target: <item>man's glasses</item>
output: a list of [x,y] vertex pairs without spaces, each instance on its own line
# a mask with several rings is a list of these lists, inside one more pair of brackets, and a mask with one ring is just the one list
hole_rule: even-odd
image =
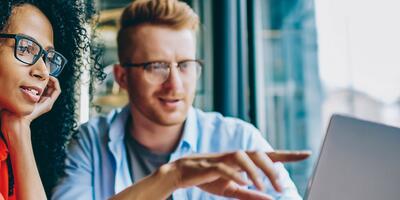
[[39,43],[32,38],[24,35],[18,34],[0,34],[0,38],[11,38],[15,39],[14,55],[16,59],[25,64],[30,65],[34,65],[42,57],[48,70],[50,75],[55,77],[59,75],[66,64],[67,60],[63,55],[56,51],[52,49],[46,51]]
[[125,67],[142,67],[144,70],[144,75],[146,80],[151,83],[156,84],[160,84],[165,82],[169,77],[172,66],[176,66],[179,70],[182,79],[189,81],[197,80],[201,74],[201,69],[203,65],[201,61],[197,60],[184,60],[177,63],[174,63],[159,61],[143,63],[123,63],[122,66]]

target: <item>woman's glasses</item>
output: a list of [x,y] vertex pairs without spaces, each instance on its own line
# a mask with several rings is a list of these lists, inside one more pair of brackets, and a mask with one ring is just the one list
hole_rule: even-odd
[[32,38],[24,35],[18,34],[0,34],[0,38],[11,38],[15,39],[14,55],[16,59],[23,63],[28,65],[32,65],[36,63],[42,57],[48,70],[50,75],[55,77],[59,75],[66,64],[67,60],[63,55],[56,51],[52,49],[46,51],[39,43]]

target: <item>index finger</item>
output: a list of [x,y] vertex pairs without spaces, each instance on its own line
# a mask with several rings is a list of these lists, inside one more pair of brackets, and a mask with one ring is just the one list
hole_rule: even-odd
[[294,162],[303,160],[307,158],[311,155],[311,151],[275,151],[271,152],[268,152],[267,154],[270,159],[274,162]]

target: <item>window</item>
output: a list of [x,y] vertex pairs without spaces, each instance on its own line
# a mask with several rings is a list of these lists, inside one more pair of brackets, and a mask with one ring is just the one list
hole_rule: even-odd
[[362,1],[352,0],[348,1],[339,0],[335,1],[316,1],[316,12],[318,32],[320,75],[321,81],[325,87],[326,97],[323,106],[324,124],[327,124],[328,116],[333,112],[348,113],[363,118],[381,122],[392,125],[400,126],[400,67],[400,58],[398,54],[400,50],[400,26],[396,25],[400,15],[397,11],[400,7],[399,3],[395,1]]
[[[317,153],[317,145],[321,137],[320,117],[321,95],[321,84],[318,77],[317,44],[313,1],[309,0],[300,1],[292,0],[264,0],[257,2],[258,21],[257,40],[260,45],[256,46],[259,57],[256,68],[260,75],[258,77],[259,88],[262,88],[257,95],[260,107],[258,116],[265,120],[259,120],[259,126],[266,135],[269,142],[277,149],[311,149]],[[307,161],[287,166],[292,178],[302,193],[305,189],[312,164],[311,159]]]
[[280,149],[309,149],[314,152],[313,157],[305,162],[287,165],[288,169],[300,192],[304,193],[308,179],[313,169],[330,116],[334,113],[341,113],[381,122],[388,124],[400,126],[400,60],[398,55],[400,43],[400,29],[397,20],[400,16],[397,11],[400,5],[394,1],[329,0],[325,1],[301,0],[260,0],[254,2],[258,5],[254,11],[258,14],[256,30],[257,39],[256,54],[257,52],[256,81],[261,90],[257,90],[258,118],[258,125],[275,148]]

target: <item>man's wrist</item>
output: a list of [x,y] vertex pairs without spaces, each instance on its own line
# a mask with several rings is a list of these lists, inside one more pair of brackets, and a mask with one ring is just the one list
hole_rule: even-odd
[[156,181],[159,188],[162,188],[162,191],[167,197],[172,194],[175,190],[179,189],[179,172],[174,164],[175,163],[168,163],[163,165],[151,176],[154,176],[154,180]]
[[174,180],[176,180],[175,175],[176,171],[177,171],[173,164],[168,163],[161,166],[160,168],[150,175],[140,180],[133,185],[112,197],[110,200],[123,200],[127,199],[134,200],[149,199],[160,200],[168,198],[177,188],[177,185]]

